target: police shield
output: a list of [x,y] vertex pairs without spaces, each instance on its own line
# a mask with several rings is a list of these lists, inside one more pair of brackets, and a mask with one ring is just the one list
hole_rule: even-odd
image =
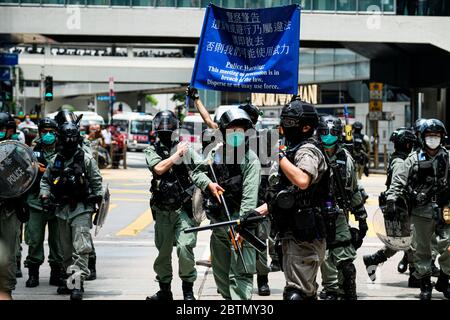
[[397,205],[397,211],[394,217],[391,217],[384,215],[381,208],[376,211],[373,218],[373,225],[377,236],[385,245],[394,250],[399,251],[407,250],[410,248],[412,236],[411,233],[411,225],[407,207],[404,201],[398,201],[403,203],[403,205]]
[[97,236],[99,231],[102,227],[103,226],[106,219],[106,217],[109,211],[110,203],[110,198],[109,185],[105,185],[107,186],[104,189],[103,198],[95,218],[95,226],[96,224],[95,232],[95,236]]
[[13,198],[18,197],[25,193],[33,184],[38,174],[38,162],[31,149],[26,145],[17,141],[7,140],[0,143],[0,198]]

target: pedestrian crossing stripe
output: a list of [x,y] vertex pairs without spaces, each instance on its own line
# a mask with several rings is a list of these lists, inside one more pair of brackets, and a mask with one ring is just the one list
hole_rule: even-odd
[[125,228],[116,233],[116,236],[135,236],[138,234],[147,227],[153,222],[153,219],[150,208],[143,213],[134,221]]
[[115,201],[132,202],[142,202],[149,203],[149,199],[130,198],[118,198],[114,197],[113,200]]

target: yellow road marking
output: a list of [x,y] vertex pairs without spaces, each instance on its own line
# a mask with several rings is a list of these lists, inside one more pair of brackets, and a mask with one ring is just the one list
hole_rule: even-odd
[[153,220],[150,208],[143,213],[134,221],[125,228],[115,234],[118,236],[135,236],[143,230],[152,223]]
[[144,194],[148,195],[149,193],[149,191],[147,190],[139,190],[121,189],[109,189],[111,194]]

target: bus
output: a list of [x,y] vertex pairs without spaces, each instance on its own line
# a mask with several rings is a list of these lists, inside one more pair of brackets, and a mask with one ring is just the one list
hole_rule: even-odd
[[152,129],[152,124],[153,116],[146,114],[142,113],[130,112],[120,113],[113,115],[112,121],[113,125],[116,125],[121,133],[125,134],[128,148],[131,151],[142,150],[148,147],[149,143],[149,136]]

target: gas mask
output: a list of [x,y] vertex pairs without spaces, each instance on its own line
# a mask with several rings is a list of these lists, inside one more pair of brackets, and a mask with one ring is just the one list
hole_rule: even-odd
[[157,132],[158,137],[162,144],[168,147],[170,147],[172,143],[172,131],[161,131]]

